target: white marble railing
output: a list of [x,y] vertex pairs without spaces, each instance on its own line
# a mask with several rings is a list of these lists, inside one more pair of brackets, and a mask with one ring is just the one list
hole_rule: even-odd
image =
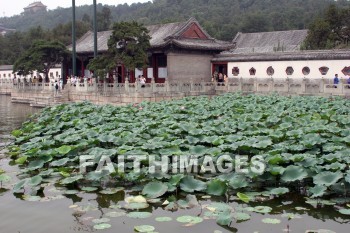
[[[74,85],[69,83],[64,86],[72,92],[81,92],[98,93],[102,95],[130,94],[143,93],[180,93],[197,92],[205,94],[211,94],[229,92],[235,92],[270,93],[275,92],[289,94],[311,94],[346,95],[350,95],[350,85],[344,83],[336,85],[329,83],[329,81],[324,79],[284,79],[270,78],[266,79],[252,78],[232,78],[227,82],[223,83],[209,82],[197,82],[193,81],[183,82],[177,81],[177,82],[153,83],[147,83],[143,85],[139,83],[131,83],[127,82],[123,83],[98,83],[94,82],[90,83],[86,80],[83,82],[79,82]],[[0,88],[4,88],[25,91],[55,91],[55,82],[43,83],[15,82],[11,79],[4,79],[0,79]]]

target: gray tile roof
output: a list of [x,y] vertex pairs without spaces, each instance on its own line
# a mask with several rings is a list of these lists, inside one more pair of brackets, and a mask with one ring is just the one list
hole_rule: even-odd
[[270,32],[248,33],[238,33],[233,41],[235,48],[229,51],[229,53],[234,53],[238,54],[247,53],[266,53],[278,51],[296,51],[300,50],[300,46],[307,36],[308,30],[292,30],[290,31],[278,31]]
[[[210,37],[194,18],[192,18],[185,22],[180,22],[147,26],[145,27],[149,30],[149,34],[151,37],[150,43],[152,48],[161,48],[166,46],[170,44],[173,44],[183,48],[195,49],[212,50],[217,50],[221,51],[226,50],[232,47],[232,43],[220,41]],[[89,53],[93,52],[94,48],[93,39],[93,32],[89,31],[77,41],[76,48],[77,53]],[[207,40],[199,39],[184,39],[180,38],[181,34],[189,27],[194,23],[198,23],[197,24],[208,38]],[[98,48],[99,52],[104,52],[108,50],[108,41],[113,31],[104,31],[102,32],[98,32]],[[72,51],[72,44],[67,48]]]
[[13,68],[13,65],[0,65],[0,70],[2,71],[11,70],[12,72]]
[[350,50],[345,49],[343,50],[309,50],[286,52],[281,52],[259,53],[236,54],[232,54],[226,53],[227,54],[222,53],[216,56],[212,61],[217,62],[223,61],[228,62],[239,62],[262,61],[278,61],[301,60],[350,60]]

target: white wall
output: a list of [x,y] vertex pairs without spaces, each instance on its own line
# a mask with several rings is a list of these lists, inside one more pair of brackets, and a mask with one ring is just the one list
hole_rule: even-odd
[[[228,76],[232,78],[232,77],[253,78],[270,78],[266,71],[269,66],[273,67],[275,72],[274,73],[273,78],[305,78],[326,78],[333,79],[334,75],[337,74],[341,77],[345,77],[341,71],[345,66],[350,66],[350,60],[312,60],[308,61],[269,61],[247,62],[228,62]],[[318,69],[323,66],[325,66],[329,68],[327,75],[322,75]],[[294,71],[293,75],[286,75],[286,68],[290,66],[293,67]],[[232,71],[233,67],[239,67],[240,72],[238,76],[233,76]],[[310,68],[310,72],[309,75],[304,75],[301,70],[306,66]],[[249,71],[253,66],[256,70],[256,76],[250,75]]]

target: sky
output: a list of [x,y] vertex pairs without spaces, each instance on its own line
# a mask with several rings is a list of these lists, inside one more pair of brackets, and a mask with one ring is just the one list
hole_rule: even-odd
[[[23,12],[23,8],[29,5],[29,4],[40,0],[0,0],[0,17],[4,17],[4,16],[8,17],[10,16],[17,15]],[[41,0],[41,2],[48,7],[48,10],[53,10],[59,7],[65,8],[73,6],[72,5],[72,0]],[[110,5],[115,5],[127,3],[130,5],[130,4],[139,2],[143,3],[151,0],[97,0],[97,4],[98,3]],[[85,5],[91,5],[93,4],[93,0],[75,0],[76,4],[76,6]]]

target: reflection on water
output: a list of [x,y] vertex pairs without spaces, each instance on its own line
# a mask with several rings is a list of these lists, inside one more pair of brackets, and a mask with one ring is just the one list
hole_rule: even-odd
[[[296,195],[292,195],[267,201],[247,204],[237,203],[232,200],[231,204],[236,210],[253,208],[257,206],[267,206],[272,207],[272,211],[266,214],[250,212],[251,220],[243,222],[233,222],[230,227],[225,228],[216,224],[215,220],[208,217],[208,211],[205,207],[214,201],[225,201],[219,198],[209,200],[198,197],[199,205],[191,209],[180,209],[176,211],[169,211],[165,209],[163,203],[165,198],[139,211],[153,213],[148,218],[134,219],[127,216],[130,211],[138,211],[125,209],[124,197],[136,194],[130,190],[123,191],[110,195],[104,195],[97,192],[84,192],[74,191],[75,187],[71,187],[69,191],[64,187],[49,185],[45,187],[39,198],[20,195],[15,195],[10,191],[11,185],[3,184],[0,188],[0,233],[7,233],[17,232],[26,233],[48,232],[53,233],[100,232],[94,229],[96,219],[105,219],[111,225],[111,229],[101,230],[101,232],[117,232],[130,233],[134,232],[134,226],[141,225],[153,225],[156,232],[165,233],[184,233],[193,232],[204,233],[235,232],[250,233],[257,232],[261,233],[268,232],[290,232],[303,233],[309,229],[329,229],[338,233],[349,233],[349,217],[340,214],[334,209],[334,204],[321,206],[316,203],[306,204],[303,199]],[[11,104],[9,96],[0,96],[0,143],[5,144],[10,138],[9,133],[14,129],[19,127],[22,122],[26,120],[29,115],[40,110],[31,108],[27,105]],[[9,159],[0,159],[0,166],[15,182],[18,174],[18,167],[9,165]],[[184,215],[197,216],[203,218],[203,222],[193,225],[176,222],[176,218]],[[279,224],[266,224],[261,221],[265,218],[271,218],[280,220]],[[172,217],[172,222],[157,222],[155,217]],[[180,193],[178,198],[184,198]],[[27,189],[26,195],[30,194]]]

